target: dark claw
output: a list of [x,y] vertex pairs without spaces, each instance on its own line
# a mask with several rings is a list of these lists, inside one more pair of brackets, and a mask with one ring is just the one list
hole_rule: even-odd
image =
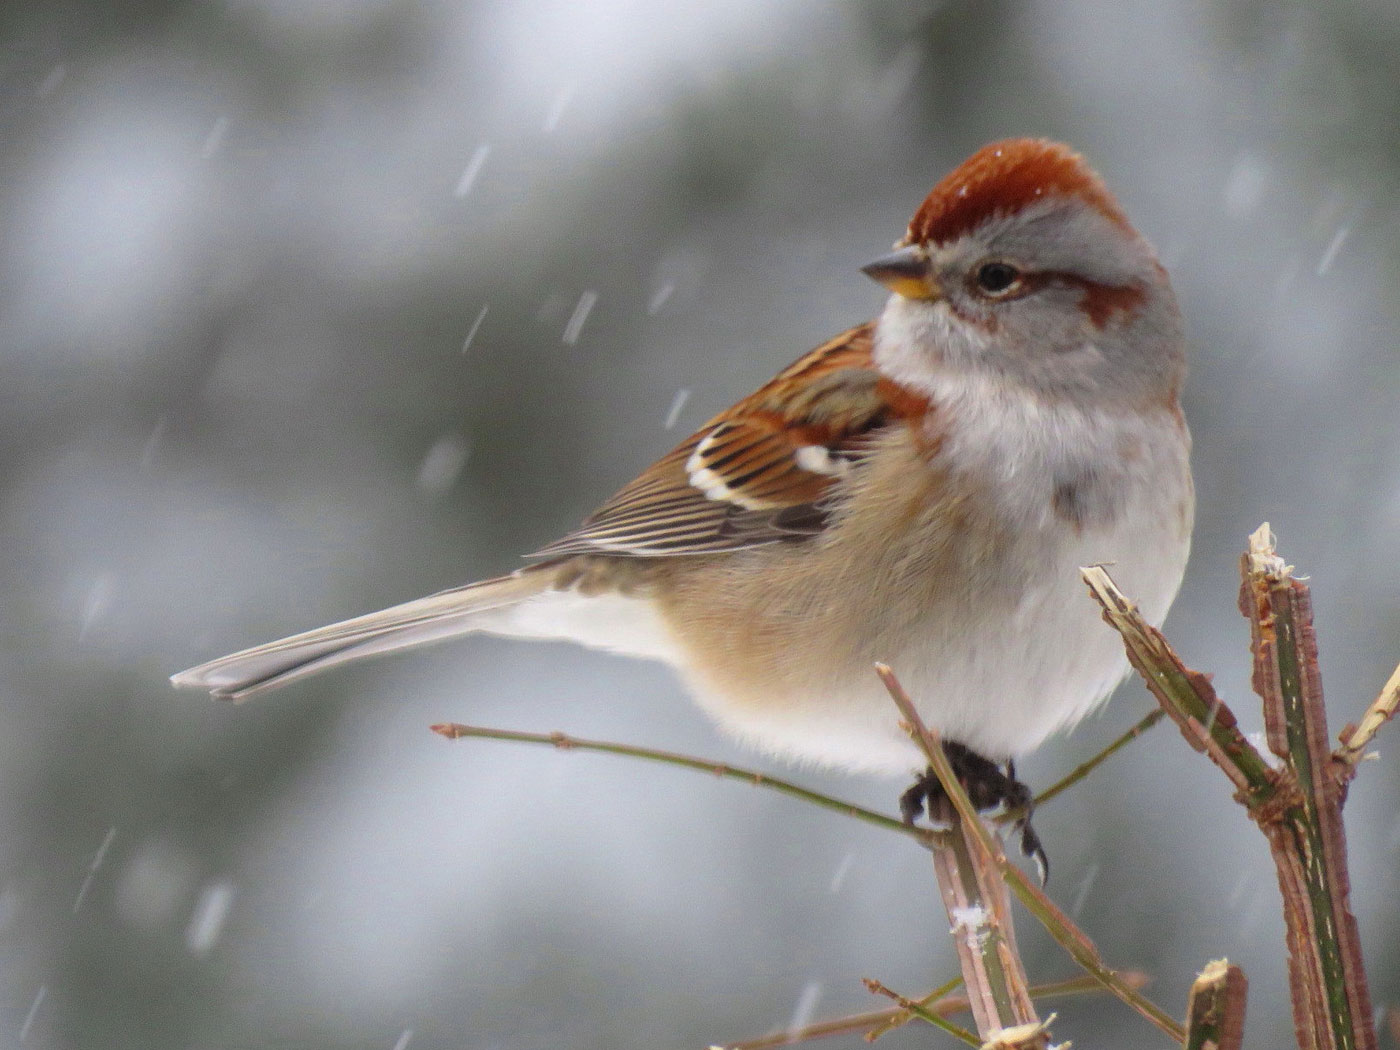
[[[1020,847],[1023,854],[1035,862],[1042,887],[1047,882],[1049,869],[1048,858],[1039,837],[1031,825],[1032,795],[1028,787],[1016,779],[1014,763],[1009,761],[1004,769],[961,744],[945,741],[944,749],[959,780],[978,812],[1003,807],[1009,811],[1021,810],[1023,814],[1014,824],[1020,835]],[[900,811],[905,823],[913,825],[925,810],[933,820],[947,800],[937,776],[930,770],[920,776],[912,786],[902,794],[899,801]]]
[[1038,834],[1033,830],[1028,815],[1017,822],[1017,826],[1020,831],[1020,847],[1023,855],[1033,860],[1036,866],[1040,884],[1042,888],[1048,883],[1049,867],[1049,862]]

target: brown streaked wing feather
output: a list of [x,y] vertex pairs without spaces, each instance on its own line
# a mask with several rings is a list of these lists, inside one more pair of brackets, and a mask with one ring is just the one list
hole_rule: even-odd
[[[617,493],[575,531],[537,552],[537,557],[590,553],[642,556],[701,554],[737,549],[813,535],[824,527],[823,503],[831,494],[842,465],[859,459],[866,434],[890,423],[924,414],[928,401],[879,376],[872,361],[872,323],[850,329],[805,355],[750,396],[719,415]],[[832,474],[805,468],[797,456],[803,446],[816,446],[832,457]]]

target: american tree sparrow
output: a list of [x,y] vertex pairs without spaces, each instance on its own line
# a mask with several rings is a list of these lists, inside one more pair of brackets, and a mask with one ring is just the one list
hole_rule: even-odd
[[1185,570],[1193,515],[1188,432],[1177,400],[1185,370],[1179,310],[1166,273],[1097,175],[1069,148],[1045,140],[1012,139],[984,147],[941,181],[919,207],[895,251],[863,269],[893,292],[879,317],[835,336],[705,425],[520,570],[232,654],[175,675],[172,682],[239,701],[362,657],[472,632],[571,641],[670,663],[721,725],[764,751],[848,770],[906,774],[921,762],[871,664],[888,662],[970,776],[1004,782],[983,801],[1021,800],[1025,789],[997,769],[1101,704],[1127,670],[1120,644],[1083,592],[1078,567],[1106,562],[1152,624],[1163,620]]

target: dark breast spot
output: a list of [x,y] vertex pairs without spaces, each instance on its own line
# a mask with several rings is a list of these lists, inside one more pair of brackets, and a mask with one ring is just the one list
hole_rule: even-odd
[[1054,487],[1052,501],[1053,511],[1058,518],[1072,525],[1076,532],[1081,532],[1088,522],[1088,510],[1080,485],[1074,481],[1064,480],[1057,480]]
[[1056,517],[1072,526],[1077,533],[1089,528],[1110,526],[1122,509],[1122,486],[1113,483],[1114,477],[1092,469],[1082,468],[1055,475],[1052,493],[1052,508]]

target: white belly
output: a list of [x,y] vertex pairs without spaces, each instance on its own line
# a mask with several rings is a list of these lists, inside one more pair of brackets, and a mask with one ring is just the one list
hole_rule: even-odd
[[[1174,535],[1177,514],[1145,503],[1111,529],[1077,538],[1055,551],[1047,551],[1043,576],[1028,586],[1011,616],[969,614],[964,630],[951,632],[946,644],[934,648],[912,645],[891,664],[920,707],[922,716],[944,735],[990,758],[1005,759],[1031,751],[1057,730],[1072,726],[1105,700],[1129,670],[1120,636],[1105,623],[1080,576],[1080,566],[1107,563],[1110,573],[1152,624],[1160,626],[1179,587],[1189,550],[1189,537]],[[887,696],[874,693],[875,704],[889,703]]]

